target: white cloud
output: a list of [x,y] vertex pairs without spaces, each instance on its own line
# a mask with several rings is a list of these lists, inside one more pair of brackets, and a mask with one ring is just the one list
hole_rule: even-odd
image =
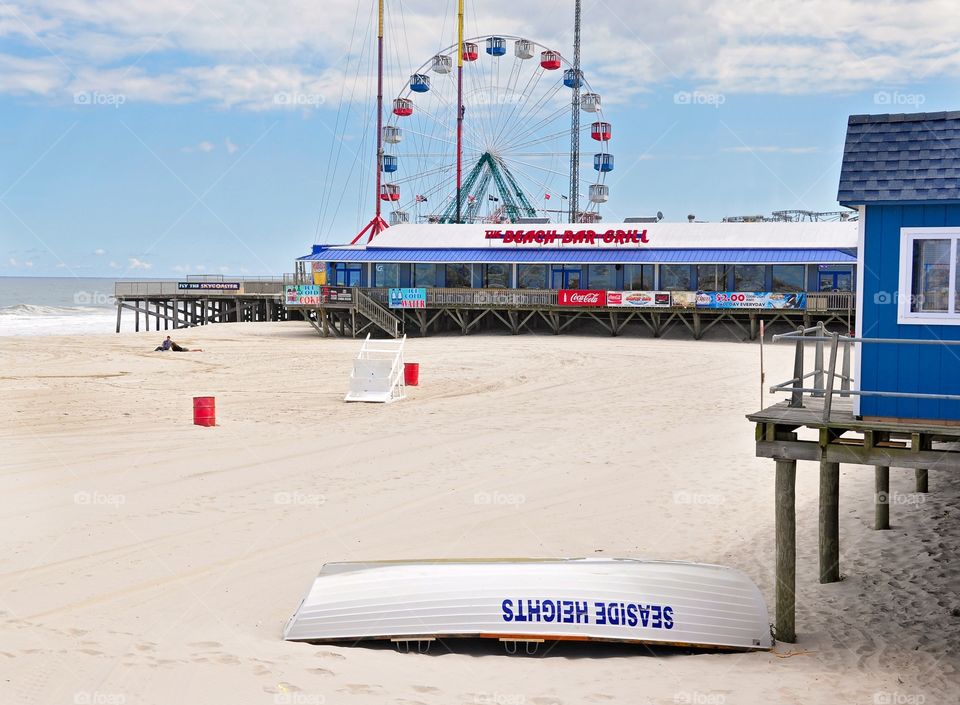
[[128,258],[128,269],[137,269],[148,270],[152,268],[152,264],[134,257],[130,257],[132,258]]
[[199,152],[208,153],[215,149],[215,145],[207,140],[205,140],[195,145],[182,147],[180,151],[187,153]]
[[98,248],[93,251],[94,255],[98,256],[102,256],[106,254],[108,252],[103,248]]
[[[365,86],[354,98],[369,99],[372,4],[349,0],[266,2],[259,0],[186,0],[103,2],[99,0],[8,0],[0,5],[0,38],[11,38],[0,58],[0,93],[63,99],[77,92],[119,93],[131,101],[170,103],[201,102],[253,110],[316,106],[316,99],[335,102],[346,80],[348,97],[355,82]],[[602,0],[585,13],[583,55],[588,79],[611,102],[649,91],[666,82],[730,93],[831,93],[893,86],[956,75],[960,68],[960,15],[953,0],[889,0],[880,4],[852,0],[650,0],[638,14],[635,0]],[[388,58],[399,50],[402,66],[389,66],[387,94],[396,94],[414,65],[426,60],[442,45],[453,43],[453,16],[433,0],[412,0],[388,6]],[[548,3],[528,3],[520,13],[512,0],[491,0],[468,11],[467,34],[505,33],[522,35],[569,53],[571,17]],[[282,95],[301,97],[299,101],[279,101]],[[176,52],[178,61],[157,60]]]
[[34,265],[33,261],[32,261],[29,260],[24,262],[24,266],[28,268],[32,268]]
[[16,261],[16,259],[12,257],[8,259],[8,265],[11,267],[17,267],[19,264],[17,259]]
[[234,143],[232,141],[228,136],[225,141],[225,147],[228,153],[232,155],[238,151],[239,147]]
[[109,261],[109,267],[114,269],[118,269],[120,266],[117,262],[113,261]]

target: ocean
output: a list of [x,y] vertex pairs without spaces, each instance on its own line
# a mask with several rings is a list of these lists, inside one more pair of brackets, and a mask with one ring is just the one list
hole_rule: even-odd
[[[45,335],[94,335],[115,333],[116,309],[113,297],[115,279],[64,277],[0,277],[0,336]],[[132,316],[124,316],[123,330],[132,330]]]

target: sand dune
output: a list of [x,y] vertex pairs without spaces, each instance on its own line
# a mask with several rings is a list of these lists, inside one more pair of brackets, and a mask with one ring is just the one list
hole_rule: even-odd
[[[557,646],[540,658],[505,657],[491,646],[435,647],[430,655],[400,654],[385,648],[320,647],[282,642],[281,630],[324,561],[413,557],[548,556],[619,556],[695,560],[733,565],[754,578],[772,604],[773,462],[753,458],[753,430],[743,415],[759,405],[755,344],[583,336],[460,336],[410,340],[407,358],[421,363],[421,383],[403,403],[383,406],[342,403],[356,341],[321,340],[304,324],[225,324],[178,333],[178,342],[207,350],[196,354],[153,353],[157,333],[90,338],[19,338],[0,341],[2,473],[0,604],[4,626],[0,655],[0,703],[383,703],[538,705],[593,703],[956,703],[960,698],[957,533],[960,523],[960,478],[931,472],[929,496],[912,495],[912,472],[891,472],[893,531],[872,532],[872,470],[845,466],[841,481],[842,583],[823,586],[816,583],[816,466],[802,463],[798,474],[799,644],[777,646],[777,653],[703,654],[618,647]],[[191,425],[191,396],[216,395],[219,426],[211,429]],[[790,376],[790,350],[770,346],[767,371],[772,380]]]

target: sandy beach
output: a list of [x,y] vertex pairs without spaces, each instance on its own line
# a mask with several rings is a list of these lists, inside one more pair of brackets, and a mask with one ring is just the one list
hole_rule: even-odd
[[[163,334],[0,339],[0,443],[3,448],[0,574],[0,703],[415,704],[573,705],[579,703],[851,703],[954,704],[960,697],[960,564],[955,538],[960,527],[960,478],[931,470],[929,495],[913,495],[913,471],[891,470],[892,531],[873,532],[873,470],[844,465],[841,480],[841,570],[847,579],[827,586],[816,582],[817,466],[803,462],[798,469],[798,644],[778,644],[774,653],[708,654],[603,645],[558,645],[539,657],[506,657],[498,645],[435,645],[430,655],[400,654],[389,648],[316,646],[282,641],[281,630],[325,561],[436,557],[611,556],[702,561],[733,566],[747,573],[773,603],[773,462],[753,457],[753,429],[743,416],[759,407],[758,348],[753,343],[583,336],[447,336],[409,340],[407,359],[421,363],[421,383],[398,405],[346,405],[342,400],[358,340],[322,340],[304,323],[226,324],[178,332],[176,341],[205,353],[153,353]],[[193,427],[191,397],[216,395],[218,427]],[[768,346],[768,381],[790,377],[791,349]]]

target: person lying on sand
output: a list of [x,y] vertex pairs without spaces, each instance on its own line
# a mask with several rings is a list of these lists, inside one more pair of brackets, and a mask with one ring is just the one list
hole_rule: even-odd
[[172,340],[170,336],[167,336],[161,345],[156,348],[155,351],[164,351],[185,352],[202,352],[202,349],[194,349],[192,350],[181,346]]

